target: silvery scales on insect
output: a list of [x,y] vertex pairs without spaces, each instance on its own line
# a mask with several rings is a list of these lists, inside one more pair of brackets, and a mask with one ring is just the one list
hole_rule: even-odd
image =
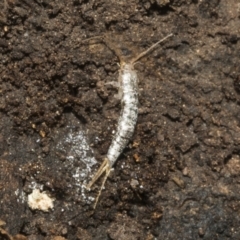
[[102,190],[111,170],[113,170],[113,166],[133,135],[135,127],[137,121],[138,111],[138,78],[137,73],[134,68],[134,64],[141,58],[143,57],[155,48],[156,46],[170,37],[174,34],[170,34],[160,40],[128,62],[124,62],[121,58],[119,51],[115,49],[109,41],[104,37],[95,37],[84,40],[87,41],[93,39],[99,39],[117,55],[120,61],[120,67],[118,80],[119,96],[121,96],[121,105],[122,107],[120,115],[117,126],[117,130],[113,138],[105,158],[103,162],[96,173],[86,187],[87,189],[91,189],[92,185],[105,173],[105,175],[102,184],[95,202],[94,209],[96,206]]

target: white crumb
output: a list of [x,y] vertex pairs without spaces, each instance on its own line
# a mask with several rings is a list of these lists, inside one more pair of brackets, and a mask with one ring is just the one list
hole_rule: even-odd
[[39,189],[34,189],[32,193],[29,195],[28,196],[28,203],[29,207],[33,210],[40,210],[46,212],[47,212],[54,207],[53,203],[54,199],[49,197],[45,192],[40,193]]

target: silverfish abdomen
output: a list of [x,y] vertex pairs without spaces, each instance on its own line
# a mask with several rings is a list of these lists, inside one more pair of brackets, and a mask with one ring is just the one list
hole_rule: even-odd
[[122,93],[122,101],[121,99],[122,108],[120,116],[118,122],[117,130],[114,136],[106,157],[107,157],[110,166],[112,167],[128,143],[132,136],[134,131],[137,120],[138,112],[138,78],[136,72],[133,68],[133,64],[125,64],[120,70],[119,78],[120,86]]

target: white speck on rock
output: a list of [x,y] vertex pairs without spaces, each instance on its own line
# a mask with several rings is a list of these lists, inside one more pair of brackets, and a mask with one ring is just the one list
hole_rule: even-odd
[[[97,164],[97,160],[95,159],[93,150],[89,144],[86,130],[80,127],[77,129],[69,125],[66,129],[66,133],[64,138],[56,145],[57,151],[62,152],[66,156],[66,160],[68,160],[64,162],[64,169],[69,169],[72,174],[72,179],[70,188],[76,188],[76,194],[80,194],[80,198],[85,202],[89,204],[93,203],[92,202],[92,198],[88,196],[90,195],[89,191],[85,189],[85,185],[93,171],[93,166]],[[99,139],[97,136],[96,138],[98,141]]]

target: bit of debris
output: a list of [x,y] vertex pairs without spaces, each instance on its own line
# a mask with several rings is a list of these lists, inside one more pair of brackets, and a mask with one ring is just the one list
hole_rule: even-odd
[[33,210],[40,210],[46,212],[53,208],[53,203],[54,199],[49,197],[45,192],[40,193],[39,189],[34,189],[32,193],[29,195],[28,196],[28,203],[29,207]]

